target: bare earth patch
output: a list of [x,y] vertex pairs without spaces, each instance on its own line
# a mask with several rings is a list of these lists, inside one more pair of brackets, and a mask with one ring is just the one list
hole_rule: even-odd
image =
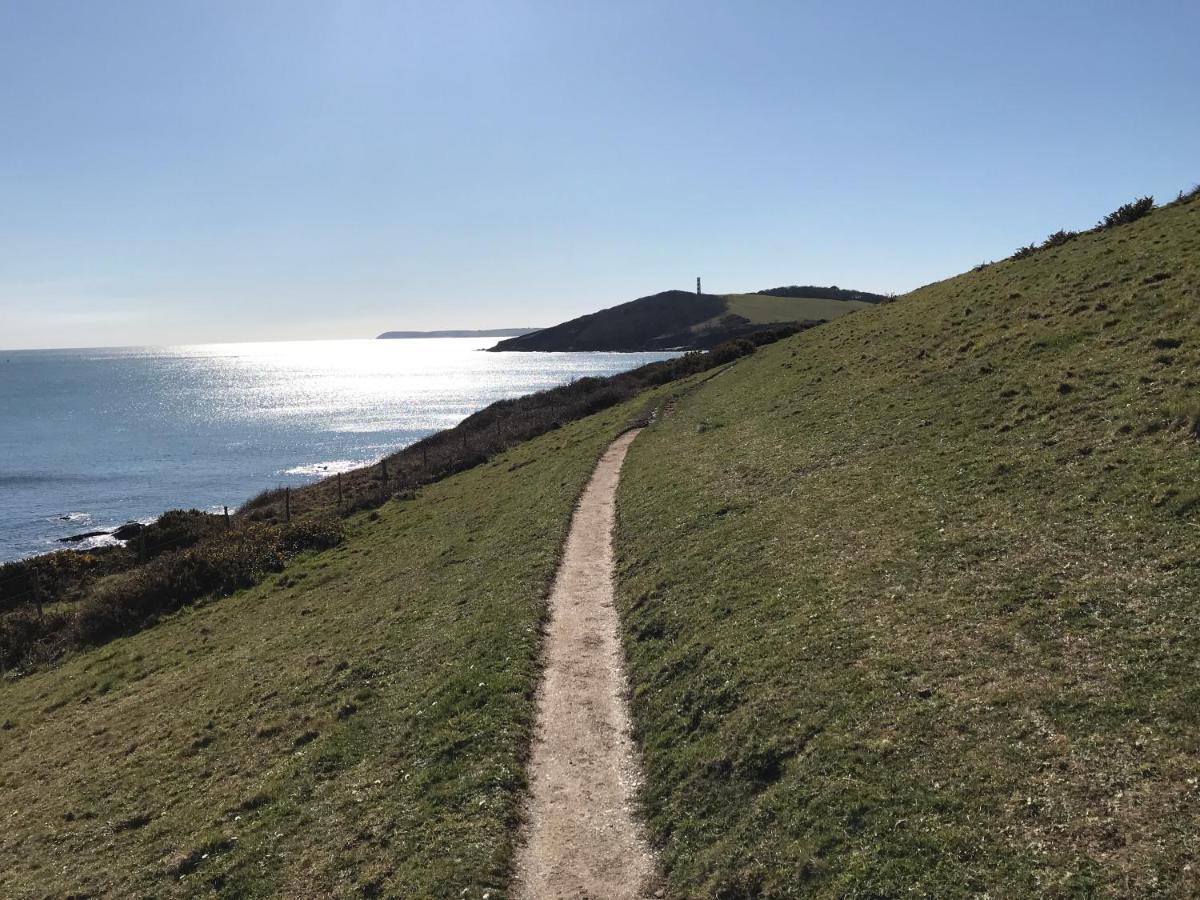
[[518,858],[516,896],[526,898],[602,898],[620,900],[648,897],[653,891],[656,863],[632,808],[640,776],[631,739],[619,621],[613,601],[613,532],[616,490],[625,453],[638,432],[630,431],[618,438],[603,455],[575,511],[564,554],[550,597],[550,618],[544,650],[546,668],[538,699],[537,726],[530,766],[531,797],[526,838]]

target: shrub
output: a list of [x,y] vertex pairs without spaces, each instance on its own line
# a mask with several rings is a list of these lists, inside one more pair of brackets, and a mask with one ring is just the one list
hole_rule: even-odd
[[1097,224],[1097,228],[1106,229],[1131,223],[1143,217],[1154,209],[1154,200],[1152,196],[1146,196],[1125,204],[1106,216]]
[[220,532],[224,529],[223,517],[193,509],[189,510],[169,510],[144,529],[136,541],[143,547],[147,560],[167,552],[192,546],[204,539]]
[[756,348],[754,341],[743,338],[720,345],[708,353],[709,359],[714,366],[723,364],[753,353]]
[[258,524],[250,524],[229,533],[227,537],[167,553],[144,565],[108,580],[79,605],[66,637],[72,647],[92,644],[141,628],[150,618],[173,611],[207,596],[222,596],[257,583],[266,573],[281,570],[286,560],[281,529]]
[[280,544],[286,553],[294,553],[306,550],[321,550],[330,549],[340,544],[344,538],[344,522],[340,519],[328,517],[306,519],[283,527],[280,536]]
[[238,512],[241,513],[271,506],[282,501],[286,491],[285,487],[280,486],[275,488],[265,489],[247,501],[239,508]]
[[1061,246],[1078,236],[1078,232],[1061,229],[1047,236],[1042,245],[1042,249],[1048,249]]
[[170,551],[186,548],[225,530],[223,517],[194,510],[170,510],[140,531],[127,547],[113,546],[86,551],[62,550],[17,561],[0,566],[0,613],[26,605],[32,606],[79,599],[102,577],[122,572]]
[[[1065,244],[1077,236],[1078,232],[1061,229],[1048,236],[1042,244],[1033,243],[1019,248],[1008,258],[1012,260],[1018,260],[1031,256],[1040,250],[1053,248]],[[983,264],[977,267],[972,271],[979,271],[989,264]]]
[[1180,191],[1177,198],[1177,202],[1185,203],[1190,202],[1200,197],[1200,184],[1197,184],[1187,191]]
[[100,576],[124,568],[128,563],[122,550],[114,547],[92,552],[63,550],[0,565],[0,613],[28,605],[50,603],[77,595]]
[[[266,574],[282,569],[290,556],[302,551],[328,549],[341,543],[345,529],[341,519],[315,516],[283,526],[249,522],[227,531],[222,527],[188,546],[162,551],[143,565],[135,566],[97,583],[73,608],[57,608],[42,615],[29,603],[0,617],[0,663],[6,667],[33,660],[50,658],[67,649],[91,645],[140,629],[163,615],[207,597],[223,596],[258,583]],[[168,520],[167,534],[181,527],[191,536],[193,528],[211,529],[213,524],[198,517],[217,519],[206,514],[183,513]]]
[[70,612],[64,609],[53,609],[41,615],[32,607],[26,607],[0,616],[0,672],[37,656],[49,655],[46,646],[52,643],[55,636],[62,633],[70,621]]

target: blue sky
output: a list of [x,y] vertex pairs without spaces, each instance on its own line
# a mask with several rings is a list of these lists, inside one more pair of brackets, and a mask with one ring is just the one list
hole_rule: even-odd
[[1200,179],[1200,3],[1186,2],[606,2],[111,2],[0,1],[0,348],[370,336],[384,329],[545,325],[658,290],[692,287],[698,273],[711,291],[751,290],[789,283],[820,283],[898,293],[999,256],[1060,227],[1086,227],[1121,202],[1149,192],[1164,200]]

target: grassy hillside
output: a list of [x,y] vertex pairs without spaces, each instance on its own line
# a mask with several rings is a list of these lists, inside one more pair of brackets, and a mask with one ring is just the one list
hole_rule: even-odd
[[726,296],[728,312],[756,324],[804,321],[833,320],[849,312],[875,305],[866,301],[852,301],[818,298],[799,298],[781,297],[759,294],[734,294]]
[[84,552],[66,550],[0,565],[0,674],[53,664],[66,654],[150,627],[160,618],[194,602],[246,588],[281,570],[298,552],[335,548],[344,537],[343,518],[396,498],[407,498],[422,486],[479,465],[514,446],[631,399],[650,389],[725,365],[765,343],[793,333],[794,329],[757,331],[747,339],[720,345],[705,353],[688,353],[607,377],[590,377],[517,398],[498,401],[468,416],[456,426],[435,433],[386,456],[376,464],[340,473],[294,490],[282,488],[264,491],[244,504],[232,518],[195,511],[167,511],[150,526],[125,526],[138,529],[125,545]]
[[529,738],[543,596],[576,498],[600,453],[634,411],[627,403],[514,448],[484,465],[349,520],[347,541],[338,549],[307,555],[254,589],[170,616],[151,629],[69,658],[56,668],[0,683],[0,796],[4,796],[4,827],[0,832],[0,896],[189,896],[213,891],[226,896],[479,896],[506,880],[524,777],[521,758]]
[[501,341],[492,349],[498,351],[646,351],[684,348],[704,349],[785,323],[799,324],[833,319],[860,308],[874,305],[870,302],[816,297],[775,296],[761,294],[699,295],[682,291],[669,291],[636,300],[580,317],[534,333]]
[[1200,510],[1200,200],[928,287],[764,349],[703,386],[639,438],[626,464],[619,502],[619,586],[633,681],[634,713],[648,771],[647,805],[673,897],[1086,896],[1196,896],[1200,891]]
[[[619,580],[637,728],[647,767],[646,807],[673,897],[833,896],[1188,896],[1200,892],[1195,858],[1200,823],[1200,200],[922,289],[769,347],[711,377],[638,439],[626,464],[619,503]],[[152,628],[0,685],[0,793],[7,805],[0,841],[0,896],[122,895],[503,896],[516,832],[544,598],[575,499],[601,450],[634,413],[681,382],[505,450],[488,462],[348,519],[342,546],[302,556],[254,588],[165,617]]]

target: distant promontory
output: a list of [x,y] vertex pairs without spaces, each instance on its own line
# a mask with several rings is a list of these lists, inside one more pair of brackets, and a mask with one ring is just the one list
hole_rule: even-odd
[[860,291],[810,285],[781,287],[745,294],[704,294],[675,290],[644,297],[544,329],[498,342],[492,351],[647,351],[708,349],[722,343],[760,331],[776,330],[785,327],[808,327],[888,300],[887,296]]
[[438,338],[502,337],[511,337],[522,336],[540,330],[535,328],[502,328],[500,329],[466,330],[403,331],[389,331],[378,335],[376,339],[405,339]]

